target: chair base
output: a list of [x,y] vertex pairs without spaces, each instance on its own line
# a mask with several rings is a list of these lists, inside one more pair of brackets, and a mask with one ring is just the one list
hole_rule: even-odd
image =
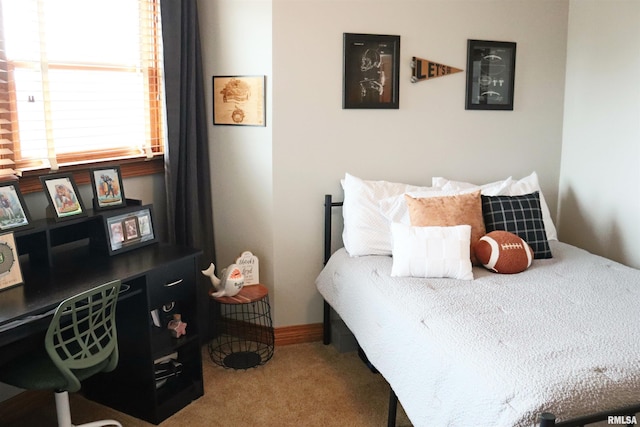
[[101,420],[83,424],[81,425],[76,425],[72,424],[71,419],[69,396],[67,391],[55,391],[55,400],[58,424],[58,427],[92,427],[113,426],[122,427],[122,424],[114,420]]

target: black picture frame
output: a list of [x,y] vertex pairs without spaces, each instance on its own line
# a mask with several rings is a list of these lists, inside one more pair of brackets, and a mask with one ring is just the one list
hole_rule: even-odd
[[31,218],[29,211],[19,188],[18,181],[9,181],[0,183],[0,232],[10,231],[32,227]]
[[469,39],[467,47],[467,66],[466,99],[465,110],[513,110],[516,54],[516,42],[510,42],[474,40]]
[[90,175],[93,195],[93,209],[97,211],[118,208],[126,206],[126,200],[122,178],[121,170],[119,166],[108,166],[106,167],[93,168],[89,170]]
[[343,109],[399,109],[399,104],[400,39],[399,35],[389,35],[343,33]]
[[44,192],[47,198],[49,205],[47,216],[52,216],[55,221],[61,221],[73,219],[88,215],[73,176],[71,173],[59,173],[57,174],[52,174],[39,177],[43,186]]
[[102,214],[104,230],[106,252],[110,255],[126,252],[138,248],[154,243],[158,241],[153,222],[153,205],[143,205],[141,206],[131,206],[116,210],[108,211]]

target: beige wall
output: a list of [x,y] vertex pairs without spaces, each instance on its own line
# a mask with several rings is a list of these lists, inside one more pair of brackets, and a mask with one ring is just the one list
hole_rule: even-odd
[[[260,260],[260,280],[270,288],[273,302],[274,287],[273,270],[273,247],[272,124],[274,113],[272,108],[271,31],[271,2],[264,0],[206,0],[198,2],[203,57],[211,163],[214,230],[218,272],[233,262],[244,251],[252,251]],[[214,76],[239,75],[266,75],[267,127],[231,126],[212,126],[212,78]]]
[[[230,74],[266,74],[270,83],[267,128],[211,127],[215,233],[220,264],[228,263],[242,250],[257,248],[271,292],[276,327],[321,322],[321,300],[313,282],[322,265],[322,196],[328,192],[342,198],[339,180],[348,172],[367,179],[384,179],[429,185],[432,176],[439,175],[478,182],[527,175],[534,170],[538,171],[544,193],[555,213],[561,149],[568,1],[535,0],[521,1],[381,1],[279,0],[267,1],[232,0],[200,1],[206,76]],[[410,60],[413,55],[460,68],[466,68],[466,42],[469,38],[518,42],[514,112],[468,111],[464,110],[465,72],[415,84],[410,83]],[[401,35],[400,110],[342,110],[342,37],[345,32]],[[243,153],[250,153],[251,168],[247,169]]]
[[573,0],[570,5],[565,116],[560,187],[560,211],[559,234],[561,239],[594,252],[636,267],[640,267],[640,173],[640,2],[633,0],[604,1],[600,0]]

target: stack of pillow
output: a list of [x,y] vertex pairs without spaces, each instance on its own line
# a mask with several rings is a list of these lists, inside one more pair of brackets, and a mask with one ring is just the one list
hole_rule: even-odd
[[517,235],[530,245],[535,258],[552,258],[548,240],[557,240],[557,234],[550,213],[539,186],[537,174],[533,173],[517,181],[511,178],[482,185],[476,185],[435,176],[430,187],[422,187],[384,181],[369,181],[347,174],[342,182],[344,193],[343,215],[344,219],[343,243],[350,256],[379,255],[393,255],[392,276],[437,277],[448,277],[467,280],[473,279],[472,264],[478,264],[473,249],[476,242],[487,233],[496,230],[504,230]]

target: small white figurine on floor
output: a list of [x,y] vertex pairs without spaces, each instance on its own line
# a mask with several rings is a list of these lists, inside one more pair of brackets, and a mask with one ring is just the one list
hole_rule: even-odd
[[232,264],[221,271],[221,279],[215,276],[214,272],[215,270],[215,266],[212,262],[206,270],[202,270],[202,274],[210,278],[212,284],[216,292],[211,294],[212,297],[221,297],[225,296],[229,297],[237,295],[244,285],[244,277],[240,269],[237,264]]

